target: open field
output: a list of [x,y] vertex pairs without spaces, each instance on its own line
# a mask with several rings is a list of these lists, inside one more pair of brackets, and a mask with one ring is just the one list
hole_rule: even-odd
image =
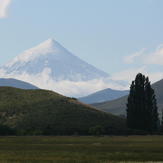
[[163,162],[163,136],[133,136],[129,137],[0,137],[0,163],[34,163],[34,162],[39,163],[105,163],[120,162],[125,160],[126,162],[139,161],[139,162],[144,161],[158,161]]
[[35,163],[33,162],[40,163],[105,163],[120,162],[125,160],[126,162],[139,161],[158,161],[163,162],[163,136],[142,136],[120,137],[45,137],[0,137],[0,163]]

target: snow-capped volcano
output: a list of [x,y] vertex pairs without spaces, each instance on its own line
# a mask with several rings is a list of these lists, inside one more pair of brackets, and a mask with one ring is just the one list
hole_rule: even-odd
[[0,77],[12,77],[29,82],[36,85],[41,88],[54,90],[65,95],[74,96],[79,96],[83,95],[83,96],[101,89],[111,87],[118,85],[117,82],[110,80],[108,74],[98,69],[82,60],[71,53],[62,46],[56,41],[52,39],[49,39],[39,45],[24,52],[16,57],[11,61],[0,68]]
[[18,56],[12,61],[5,65],[3,68],[7,70],[6,73],[8,74],[12,73],[17,74],[27,73],[31,75],[35,75],[44,71],[45,69],[48,70],[51,77],[52,78],[57,81],[62,80],[79,81],[83,81],[106,77],[108,77],[108,74],[100,70],[99,70],[85,62],[73,55],[53,39],[50,39],[33,48],[26,51]]

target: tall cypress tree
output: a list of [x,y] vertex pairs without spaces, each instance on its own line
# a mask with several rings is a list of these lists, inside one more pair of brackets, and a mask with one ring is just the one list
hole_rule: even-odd
[[134,81],[132,83],[130,89],[130,93],[128,98],[127,107],[127,124],[129,128],[134,129],[150,131],[154,131],[157,130],[158,122],[157,104],[155,95],[154,91],[151,87],[148,77],[146,77],[140,73],[138,73]]
[[161,124],[160,129],[162,133],[163,131],[163,110],[162,108],[162,114],[161,123],[160,126]]
[[163,108],[162,111],[162,115],[161,124],[163,127]]

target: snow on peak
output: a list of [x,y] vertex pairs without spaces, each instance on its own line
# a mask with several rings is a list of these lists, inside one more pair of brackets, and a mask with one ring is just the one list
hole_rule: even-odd
[[44,68],[48,68],[51,69],[51,76],[55,81],[58,80],[62,80],[81,81],[85,81],[100,78],[104,78],[109,76],[108,74],[100,70],[84,61],[71,53],[56,41],[53,39],[49,39],[35,47],[25,51],[25,52],[19,55],[10,62],[6,64],[2,67],[6,72],[8,74],[22,74],[26,73],[31,74],[37,74],[43,72]]
[[61,46],[58,42],[51,38],[47,40],[40,44],[36,47],[34,48],[43,49],[52,49],[57,46],[60,48],[61,48]]
[[7,67],[11,67],[12,66],[16,63],[18,62],[21,63],[26,63],[35,59],[40,56],[52,54],[55,55],[53,54],[63,53],[61,52],[65,53],[66,49],[56,41],[53,39],[51,38],[38,45],[37,46],[25,51],[21,54],[16,57],[10,62],[6,64]]

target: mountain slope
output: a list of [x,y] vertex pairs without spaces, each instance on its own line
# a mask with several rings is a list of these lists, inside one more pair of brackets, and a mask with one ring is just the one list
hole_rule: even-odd
[[0,78],[0,85],[1,87],[4,86],[12,87],[24,89],[39,89],[39,88],[29,83],[22,81],[14,79],[9,78],[9,79],[4,78]]
[[95,79],[101,77],[108,77],[108,74],[83,61],[77,57],[72,54],[53,39],[50,39],[31,49],[26,51],[18,56],[12,61],[7,64],[2,68],[7,69],[6,73],[14,73],[18,74],[27,73],[35,75],[44,71],[45,68],[48,68],[50,72],[51,76],[54,80],[69,80],[73,81],[90,80]]
[[110,88],[106,89],[105,89],[92,94],[85,97],[83,97],[79,98],[79,101],[89,104],[98,103],[102,102],[109,101],[119,98],[128,94],[130,92],[128,91],[124,91],[109,89]]
[[120,118],[97,110],[87,105],[82,104],[74,99],[66,97],[51,91],[41,90],[24,90],[15,88],[5,87],[0,87],[0,125],[4,125],[9,127],[15,130],[20,134],[51,134],[55,135],[80,133],[81,134],[87,134],[89,129],[90,128],[95,126],[100,125],[107,129],[111,128],[111,129],[115,131],[120,130],[125,127],[125,121]]
[[117,87],[121,89],[124,87],[124,83],[114,81],[110,79],[108,74],[98,69],[82,60],[71,53],[56,41],[52,39],[50,39],[37,46],[26,51],[19,55],[11,61],[0,68],[0,77],[7,77],[14,78],[28,82],[32,83],[40,88],[52,90],[68,96],[84,96],[89,94],[97,90],[101,90],[105,88]]
[[[116,114],[114,115],[126,114],[126,105],[128,96],[123,96],[125,97],[122,97],[112,101],[109,101],[102,103],[93,104],[93,106],[100,110],[111,113]],[[163,80],[161,80],[157,82],[152,85],[152,87],[155,91],[156,96],[159,110],[160,114],[162,109],[163,109]]]

